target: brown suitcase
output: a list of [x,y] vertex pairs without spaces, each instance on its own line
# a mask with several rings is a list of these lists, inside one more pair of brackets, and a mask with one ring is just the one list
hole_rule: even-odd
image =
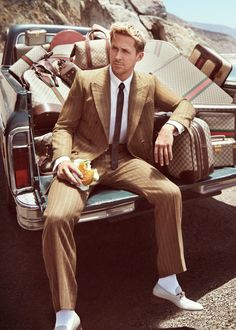
[[[210,130],[206,122],[198,118],[193,119],[190,129],[186,129],[183,133],[175,137],[173,145],[173,159],[168,166],[162,167],[158,166],[158,169],[168,176],[179,179],[185,183],[194,183],[208,178],[214,169],[213,147],[212,147]],[[163,115],[158,119],[156,118],[155,128],[159,127],[158,120],[161,122],[160,127],[169,117],[167,116],[163,121]],[[157,113],[156,117],[158,117]]]
[[220,86],[222,86],[227,78],[232,69],[232,64],[229,62],[222,56],[216,52],[212,49],[207,47],[200,44],[197,44],[189,57],[189,61],[192,63],[203,72],[212,80],[217,84]]
[[194,105],[197,112],[196,116],[206,121],[210,129],[212,136],[219,135],[223,135],[228,138],[232,138],[236,139],[236,107],[235,103],[230,105],[211,106],[209,105]]

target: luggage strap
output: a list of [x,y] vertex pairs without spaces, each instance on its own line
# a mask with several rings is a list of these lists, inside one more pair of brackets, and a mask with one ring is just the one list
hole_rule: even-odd
[[62,95],[59,91],[57,87],[59,87],[58,79],[57,76],[42,64],[33,64],[32,68],[35,72],[39,79],[44,82],[47,86],[51,88],[57,98],[60,102],[62,104],[64,103],[64,99]]

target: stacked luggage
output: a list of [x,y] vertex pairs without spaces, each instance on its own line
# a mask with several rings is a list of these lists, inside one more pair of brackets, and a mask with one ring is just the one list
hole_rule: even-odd
[[[166,41],[158,40],[151,40],[147,42],[143,60],[137,63],[136,70],[150,73],[156,76],[164,84],[193,103],[197,111],[197,118],[193,122],[191,128],[175,139],[173,148],[174,159],[167,170],[169,175],[189,183],[195,182],[209,177],[215,167],[224,166],[225,162],[225,146],[227,146],[227,164],[233,167],[236,163],[235,151],[236,125],[236,105],[232,104],[233,99],[220,86],[231,69],[223,64],[224,71],[217,63],[212,71],[203,72],[210,65],[204,65],[203,61],[198,60],[201,56],[195,52],[205,53],[198,45],[189,59],[185,58],[175,47]],[[48,173],[51,169],[47,162],[51,160],[51,132],[56,122],[64,102],[68,94],[77,71],[98,68],[109,64],[109,37],[107,31],[98,27],[90,31],[87,36],[72,30],[66,30],[58,33],[47,43],[46,31],[28,31],[25,36],[27,50],[26,54],[17,55],[17,60],[9,69],[12,75],[32,93],[32,122],[37,161],[39,165],[41,174]],[[216,69],[225,75],[216,74]],[[215,140],[210,137],[217,136]],[[224,150],[221,155],[220,149]],[[155,121],[159,120],[157,115]],[[221,139],[219,144],[219,134]]]

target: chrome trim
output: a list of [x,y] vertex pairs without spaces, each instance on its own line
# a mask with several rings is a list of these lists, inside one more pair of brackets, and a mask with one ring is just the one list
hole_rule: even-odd
[[197,110],[206,110],[219,111],[219,112],[223,110],[233,111],[235,110],[236,112],[236,104],[232,104],[234,103],[230,104],[223,104],[217,105],[201,104],[194,104],[194,108]]
[[109,209],[107,208],[100,209],[97,211],[85,211],[83,212],[79,221],[80,223],[82,222],[86,222],[90,221],[103,219],[117,216],[121,216],[128,213],[135,211],[135,202],[125,202],[127,203],[122,203],[121,205],[110,207]]
[[[21,33],[19,33],[16,37],[16,39],[15,44],[19,44],[24,43],[25,39],[25,33],[23,32]],[[22,38],[24,40],[21,40],[21,42],[18,41]]]
[[231,87],[235,88],[236,86],[236,81],[234,80],[227,79],[224,84],[223,86],[223,90],[226,86],[227,89],[228,86]]
[[217,190],[219,191],[232,187],[236,185],[236,178],[230,178],[232,179],[227,179],[223,181],[218,181],[206,183],[203,184],[205,185],[200,185],[192,189],[192,191],[199,193],[203,195],[209,194],[217,191]]
[[16,201],[17,205],[21,206],[23,208],[31,209],[36,210],[40,208],[38,207],[34,193],[35,192],[25,192],[27,193],[23,193],[16,196]]
[[1,135],[5,134],[4,133],[5,127],[4,122],[2,118],[2,114],[0,114],[0,127]]
[[[35,196],[33,192],[30,192],[19,195],[15,198],[17,215],[17,221],[20,226],[25,229],[30,231],[35,230],[42,230],[44,223],[43,215],[40,211],[38,206],[36,202]],[[125,202],[120,205],[107,208],[102,208],[94,211],[92,210],[84,211],[81,216],[78,222],[80,223],[99,220],[117,216],[121,216],[135,211],[135,201]]]

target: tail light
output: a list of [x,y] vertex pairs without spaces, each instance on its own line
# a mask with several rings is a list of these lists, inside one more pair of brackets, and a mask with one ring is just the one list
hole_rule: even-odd
[[15,180],[16,188],[18,189],[30,186],[31,182],[30,177],[30,171],[29,154],[29,150],[27,146],[23,146],[25,147],[17,147],[13,148],[13,162],[14,168]]

